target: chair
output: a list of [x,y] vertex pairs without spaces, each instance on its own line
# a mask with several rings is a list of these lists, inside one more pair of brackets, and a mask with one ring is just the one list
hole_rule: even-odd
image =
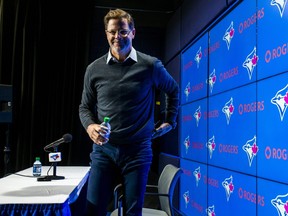
[[[160,206],[161,209],[157,209],[143,208],[142,211],[142,216],[175,216],[176,211],[178,216],[180,212],[173,207],[173,195],[176,184],[180,176],[183,172],[181,168],[178,168],[173,165],[169,164],[164,167],[158,180],[158,185],[146,185],[146,191],[145,196],[159,196]],[[124,194],[120,193],[122,185],[120,184],[115,187],[114,192],[114,200],[115,210],[111,214],[111,216],[122,216],[122,210],[118,211],[119,208],[120,210],[122,205],[121,200]],[[159,190],[156,192],[147,192],[154,188]]]

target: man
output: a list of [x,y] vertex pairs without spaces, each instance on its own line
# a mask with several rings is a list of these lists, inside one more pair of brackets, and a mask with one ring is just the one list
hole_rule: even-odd
[[[108,11],[104,19],[106,35],[110,48],[108,53],[93,62],[87,67],[84,79],[84,84],[81,102],[79,109],[79,114],[81,122],[93,142],[93,150],[90,155],[91,161],[91,170],[88,182],[87,197],[87,207],[88,215],[106,216],[107,207],[112,198],[115,179],[118,174],[124,187],[125,200],[123,207],[124,215],[135,216],[141,216],[145,190],[149,171],[152,160],[151,140],[154,129],[154,123],[155,89],[159,89],[166,93],[166,121],[156,129],[156,136],[160,136],[176,127],[176,120],[179,102],[179,88],[177,83],[168,73],[161,62],[155,58],[137,51],[132,46],[132,41],[135,36],[134,20],[130,14],[120,9]],[[100,126],[105,116],[110,117],[111,131],[109,141],[101,135],[109,132],[106,128]]]

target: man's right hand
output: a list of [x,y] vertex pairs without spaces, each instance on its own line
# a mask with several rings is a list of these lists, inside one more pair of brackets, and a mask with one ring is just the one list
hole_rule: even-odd
[[87,130],[86,130],[91,140],[96,144],[101,145],[107,141],[108,140],[104,137],[100,135],[103,134],[107,133],[107,132],[103,126],[98,125],[100,124],[90,124],[87,128]]

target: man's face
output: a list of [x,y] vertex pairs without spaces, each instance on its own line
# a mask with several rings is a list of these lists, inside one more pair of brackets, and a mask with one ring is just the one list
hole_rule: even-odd
[[121,20],[117,19],[110,19],[107,26],[106,33],[107,39],[112,53],[118,54],[125,55],[130,52],[132,45],[132,40],[134,39],[135,33],[135,29],[130,29],[126,18]]

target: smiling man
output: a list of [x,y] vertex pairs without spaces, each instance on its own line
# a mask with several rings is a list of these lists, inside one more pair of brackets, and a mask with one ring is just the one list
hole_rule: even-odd
[[[137,51],[133,48],[132,43],[136,33],[132,16],[119,8],[108,12],[104,18],[105,32],[110,48],[108,53],[88,65],[85,75],[81,103],[79,107],[79,114],[81,122],[93,143],[93,148],[90,155],[91,163],[91,170],[88,183],[87,196],[87,215],[107,216],[107,207],[113,195],[113,188],[117,184],[115,176],[119,176],[124,188],[125,201],[123,205],[123,214],[129,216],[141,216],[145,189],[152,160],[152,139],[154,135],[161,136],[176,127],[176,118],[178,113],[179,99],[179,86],[167,71],[159,59]],[[166,94],[166,118],[159,128],[154,129],[154,118],[155,92],[157,88]],[[105,116],[110,117],[111,132],[109,142],[102,144],[107,140],[99,134],[105,134],[106,129],[100,126]]]

